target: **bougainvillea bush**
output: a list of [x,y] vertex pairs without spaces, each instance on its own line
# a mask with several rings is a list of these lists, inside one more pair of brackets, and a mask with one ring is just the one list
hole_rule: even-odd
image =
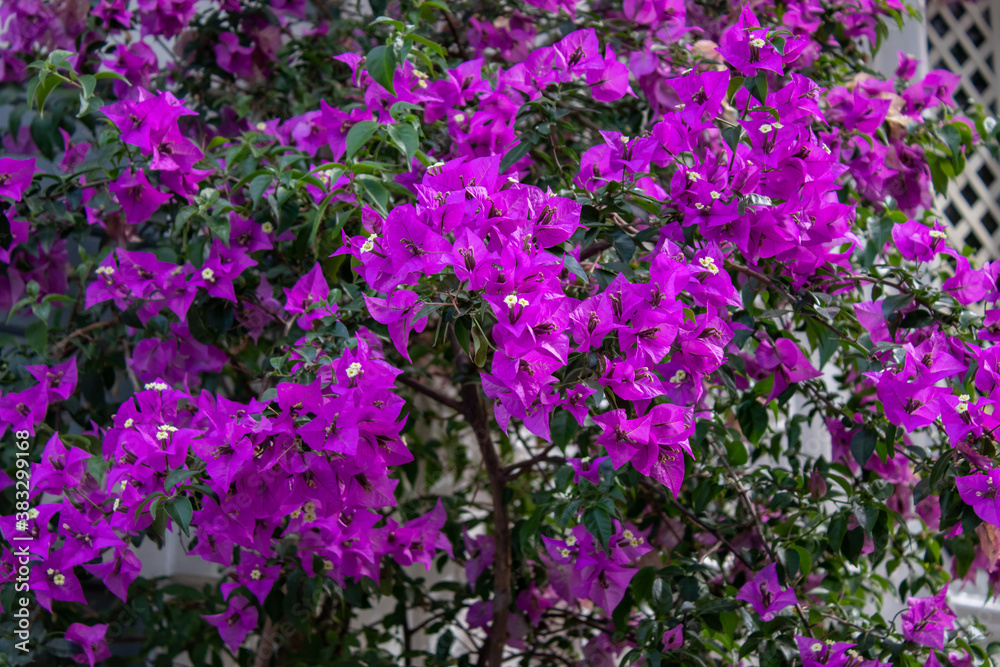
[[[0,373],[2,664],[203,665],[648,665],[959,666],[988,664],[993,647],[975,620],[955,617],[947,597],[975,579],[1000,587],[1000,469],[997,465],[1000,390],[1000,264],[976,264],[933,204],[976,151],[997,151],[997,120],[952,101],[959,78],[901,56],[893,79],[869,68],[887,28],[913,12],[897,0],[754,0],[747,5],[703,0],[343,3],[162,0],[12,0],[1,4],[0,302],[6,318]],[[221,576],[202,587],[142,576],[141,553],[178,539],[190,556],[218,566]]]

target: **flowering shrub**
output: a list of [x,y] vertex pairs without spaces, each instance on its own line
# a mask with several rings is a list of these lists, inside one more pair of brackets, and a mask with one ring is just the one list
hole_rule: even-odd
[[[1000,487],[994,406],[1000,398],[1000,265],[977,266],[953,243],[932,202],[976,150],[997,150],[996,121],[951,100],[959,77],[939,70],[915,79],[917,63],[904,56],[891,81],[871,74],[868,53],[909,9],[895,0],[756,1],[745,7],[711,1],[465,3],[372,1],[364,12],[321,0],[271,2],[16,0],[0,6],[0,77],[9,114],[0,166],[0,302],[19,335],[3,334],[1,429],[11,443],[0,454],[2,653],[9,664],[170,664],[180,653],[203,665],[447,665],[978,665],[990,660],[978,625],[953,614],[945,594],[982,574],[1000,586]],[[137,547],[181,536],[188,553],[222,567],[222,579],[201,589],[142,577]]]

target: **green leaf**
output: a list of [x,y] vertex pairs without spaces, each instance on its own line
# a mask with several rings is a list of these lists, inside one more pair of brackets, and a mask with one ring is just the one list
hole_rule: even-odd
[[412,160],[419,146],[419,135],[416,127],[409,123],[400,123],[388,126],[388,133],[390,138],[405,156],[408,168],[412,170]]
[[744,436],[755,445],[757,444],[767,429],[768,423],[768,416],[766,408],[755,400],[749,399],[742,402],[737,410],[737,417],[739,424]]
[[528,154],[532,147],[532,143],[522,140],[505,154],[500,163],[499,172],[501,174],[505,173],[508,169]]
[[610,540],[613,533],[613,526],[610,514],[603,507],[591,507],[584,512],[583,519],[584,525],[590,534],[599,540],[605,551],[609,551]]
[[724,140],[731,150],[735,153],[743,135],[743,127],[740,125],[727,125],[722,128],[721,133]]
[[567,254],[564,257],[564,267],[568,270],[575,276],[579,278],[583,283],[585,285],[589,283],[589,278],[577,259],[571,255]]
[[876,448],[878,439],[877,434],[874,430],[864,428],[856,433],[851,440],[850,447],[852,454],[857,462],[863,467],[874,453]]
[[384,215],[387,215],[387,210],[389,194],[378,178],[371,175],[362,174],[357,177],[370,201],[374,204],[377,210]]
[[62,49],[55,49],[48,54],[46,62],[53,67],[58,67],[64,63],[69,58],[74,55],[74,52]]
[[915,297],[911,292],[888,296],[883,303],[882,308],[883,314],[886,319],[890,319],[895,312],[905,307],[914,301]]
[[627,233],[622,230],[616,230],[613,234],[613,244],[616,251],[623,262],[628,264],[634,255],[636,248],[635,242]]
[[577,431],[578,426],[576,421],[568,410],[557,410],[551,419],[551,431],[552,443],[557,447],[562,449],[570,442]]
[[485,334],[481,329],[478,323],[474,322],[473,328],[471,332],[473,342],[474,354],[473,360],[477,367],[481,368],[485,366],[489,350],[489,345],[488,340]]
[[107,71],[97,73],[93,76],[95,80],[111,79],[115,79],[126,83],[131,86],[132,85],[126,77],[116,72]]
[[346,158],[352,158],[362,146],[364,146],[379,128],[379,123],[375,121],[360,121],[352,126],[348,132],[346,139]]
[[46,322],[37,320],[27,326],[25,333],[25,338],[31,348],[41,356],[45,356],[48,343],[48,328]]
[[256,206],[262,194],[271,184],[273,180],[273,175],[269,173],[256,176],[251,180],[248,188],[249,190],[252,202]]
[[731,465],[738,466],[746,464],[748,460],[748,454],[746,448],[740,440],[733,438],[726,438],[725,443],[727,453],[727,457]]
[[736,93],[744,84],[745,78],[741,76],[733,76],[731,79],[728,87],[726,99],[731,104],[733,98]]
[[394,96],[396,95],[393,84],[393,77],[397,64],[395,56],[392,50],[383,45],[376,47],[369,51],[365,59],[365,68],[374,80]]
[[222,241],[228,248],[230,235],[230,224],[228,216],[210,216],[207,220],[207,224],[211,233]]
[[437,642],[435,650],[435,657],[438,664],[447,664],[451,649],[455,638],[453,632],[448,628],[440,637]]
[[423,36],[411,33],[404,36],[404,40],[416,42],[431,50],[442,58],[447,58],[447,53],[441,45]]
[[404,23],[386,16],[379,16],[370,23],[370,25],[384,24],[388,24],[400,31],[402,31],[407,27]]
[[193,513],[193,508],[189,499],[184,496],[173,499],[164,504],[165,509],[169,516],[179,524],[185,535],[189,535],[189,528]]
[[648,566],[639,570],[634,576],[630,584],[633,596],[637,602],[643,602],[652,599],[652,591],[654,582],[656,578],[656,567]]
[[168,492],[178,483],[198,474],[198,471],[184,468],[180,468],[170,471],[164,483],[164,490]]
[[757,99],[762,105],[766,104],[768,89],[766,74],[761,73],[753,77],[746,79],[743,85],[753,97]]

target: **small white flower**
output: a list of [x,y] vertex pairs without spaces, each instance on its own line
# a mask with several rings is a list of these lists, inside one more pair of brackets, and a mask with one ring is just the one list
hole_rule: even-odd
[[696,182],[702,178],[700,173],[692,171],[688,171],[686,175],[688,181]]
[[565,558],[568,558],[571,554],[570,550],[566,548],[561,548],[560,551],[560,555]]
[[517,302],[519,306],[526,307],[529,305],[529,301],[527,299],[523,298],[518,298]]
[[518,302],[518,298],[516,294],[512,293],[505,297],[503,301],[505,305],[511,308],[515,306]]
[[99,275],[111,276],[115,273],[115,269],[110,266],[100,266],[95,269],[95,272]]
[[119,498],[115,498],[113,505],[113,511],[117,511],[118,510],[121,503],[121,499]]
[[349,365],[346,371],[347,376],[350,378],[354,378],[362,372],[362,365],[358,362],[354,362]]
[[566,540],[566,544],[571,547],[576,545],[577,541],[577,539],[574,535],[570,535]]
[[703,269],[715,275],[719,273],[719,269],[715,262],[714,258],[710,257],[704,257],[699,259],[699,263]]
[[679,383],[684,382],[687,378],[687,373],[682,369],[680,369],[668,380],[672,383]]
[[367,252],[371,252],[374,248],[374,240],[378,238],[376,234],[371,234],[362,246],[360,252],[364,253]]
[[630,139],[628,136],[622,135],[621,140],[623,144],[628,144],[630,140]]
[[266,124],[263,122],[258,122],[256,125],[256,129],[259,131],[265,131],[266,129]]
[[758,48],[763,48],[766,44],[765,40],[759,38],[755,38],[750,42],[753,47]]
[[762,133],[766,134],[771,132],[774,130],[774,126],[771,124],[762,124],[759,129]]
[[134,422],[133,418],[128,418],[124,423],[124,428],[130,428],[133,426]]
[[940,230],[932,230],[928,233],[932,238],[941,239],[947,239],[947,234]]
[[711,198],[714,200],[720,199],[723,195],[721,193],[713,189],[710,193]]
[[65,576],[57,571],[53,578],[53,583],[59,586],[63,586],[65,582]]
[[256,581],[261,580],[262,574],[259,568],[255,566],[255,568],[251,571],[250,576],[252,580]]
[[39,510],[33,507],[29,509],[27,514],[29,520],[33,520],[37,518],[40,514]]
[[771,124],[773,128],[777,129],[781,129],[783,128],[783,124],[779,121],[775,121]]
[[262,231],[266,234],[271,234],[274,229],[272,223],[268,222],[264,222],[261,227]]
[[205,267],[201,272],[201,276],[203,280],[210,282],[214,282],[215,276],[213,269]]

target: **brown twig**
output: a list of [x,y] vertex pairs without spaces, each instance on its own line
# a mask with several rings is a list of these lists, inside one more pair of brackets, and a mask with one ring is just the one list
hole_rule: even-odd
[[463,413],[474,432],[489,479],[493,507],[495,552],[494,561],[494,585],[493,616],[487,640],[480,653],[478,664],[482,667],[501,667],[507,638],[507,626],[509,607],[512,601],[511,582],[512,557],[511,552],[511,535],[508,512],[503,498],[507,479],[497,451],[492,442],[488,426],[486,407],[479,393],[479,383],[475,373],[475,367],[459,343],[452,328],[448,327],[455,358],[457,372],[462,381],[461,390]]
[[450,408],[461,414],[465,414],[465,408],[462,403],[435,390],[404,374],[400,374],[396,379],[401,383],[431,398],[437,402]]
[[113,325],[115,321],[100,321],[80,328],[68,334],[53,346],[54,356],[59,356],[65,346],[69,344],[71,339],[85,335],[91,331]]
[[751,562],[727,540],[723,537],[719,531],[702,523],[697,516],[674,499],[671,499],[671,504],[677,509],[692,523],[700,529],[711,534],[737,558],[752,571],[753,567]]
[[[766,537],[764,527],[755,505],[749,496],[749,493],[729,464],[725,454],[715,442],[710,442],[711,446],[720,459],[739,495],[744,506],[751,517],[766,552],[772,563],[778,563],[778,559]],[[807,636],[813,637],[810,625],[800,603],[796,602],[795,607],[797,613],[803,623]]]

